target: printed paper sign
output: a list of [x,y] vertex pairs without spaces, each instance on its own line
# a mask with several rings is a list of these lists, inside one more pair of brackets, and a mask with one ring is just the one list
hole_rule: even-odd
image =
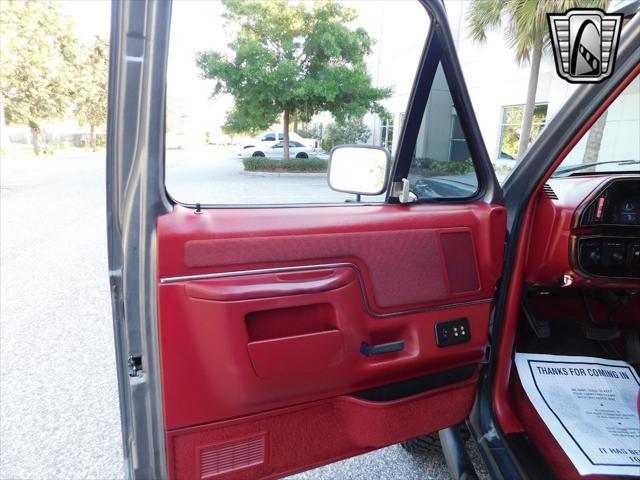
[[530,400],[545,423],[581,475],[595,474],[640,475],[640,420],[638,414],[638,396],[640,392],[640,379],[632,367],[623,361],[607,360],[592,357],[564,356],[516,353],[515,361],[521,382]]

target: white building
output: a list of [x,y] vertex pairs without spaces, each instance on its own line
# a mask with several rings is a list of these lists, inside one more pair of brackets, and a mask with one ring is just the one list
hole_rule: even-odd
[[[458,55],[481,132],[491,159],[498,165],[513,165],[517,150],[517,140],[521,126],[522,109],[525,102],[529,78],[529,64],[518,66],[513,51],[506,46],[502,31],[497,29],[488,33],[486,42],[479,44],[470,39],[467,18],[470,2],[452,0],[445,2]],[[377,86],[394,85],[394,95],[384,103],[393,116],[393,122],[383,122],[377,116],[368,115],[365,119],[372,132],[370,143],[386,145],[394,152],[399,128],[403,121],[416,66],[425,40],[427,21],[403,1],[390,12],[387,2],[380,2],[377,14],[385,20],[380,22],[380,32],[367,28],[377,42],[368,66]],[[541,63],[537,90],[533,132],[538,133],[548,118],[558,111],[577,87],[557,76],[552,52],[545,50]],[[602,149],[630,148],[629,155],[637,155],[637,146],[615,140],[629,134],[628,129],[635,128],[637,111],[618,105],[609,112],[608,122],[617,121],[616,135],[605,135]],[[431,123],[432,138],[448,139],[449,152],[440,152],[437,158],[455,160],[457,123],[452,110],[452,122]],[[640,100],[640,88],[637,81],[625,94],[625,102],[638,104]],[[389,41],[389,37],[396,32],[385,32],[396,28],[401,24],[404,32],[396,41]],[[610,11],[628,5],[628,1],[612,3]],[[408,18],[409,24],[394,21],[395,17]],[[433,90],[438,89],[437,81]],[[446,89],[446,84],[439,87]],[[394,68],[385,67],[392,64]]]

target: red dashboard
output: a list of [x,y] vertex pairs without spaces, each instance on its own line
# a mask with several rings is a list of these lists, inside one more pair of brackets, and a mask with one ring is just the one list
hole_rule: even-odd
[[640,288],[640,175],[619,174],[551,178],[538,197],[531,233],[525,273],[525,285],[532,287],[589,286],[625,288]]

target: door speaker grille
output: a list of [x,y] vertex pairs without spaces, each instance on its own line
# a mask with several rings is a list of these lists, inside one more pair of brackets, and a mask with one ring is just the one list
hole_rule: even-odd
[[452,294],[477,291],[480,287],[476,265],[476,259],[473,242],[470,232],[464,231],[460,232],[448,232],[440,234],[440,239],[445,261],[450,290]]
[[266,433],[260,435],[240,440],[236,440],[222,444],[206,446],[199,449],[199,478],[204,479],[209,479],[232,472],[264,463],[265,459],[265,453]]

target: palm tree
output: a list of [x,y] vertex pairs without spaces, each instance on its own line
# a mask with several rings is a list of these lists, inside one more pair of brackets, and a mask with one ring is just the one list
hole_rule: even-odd
[[471,37],[478,42],[484,42],[488,30],[504,25],[505,38],[509,47],[515,51],[516,62],[521,65],[530,62],[531,67],[525,106],[523,111],[521,131],[517,158],[521,159],[528,147],[530,138],[540,64],[544,47],[549,44],[549,34],[547,24],[547,13],[562,13],[572,8],[595,8],[606,9],[609,0],[473,0],[468,15]]

